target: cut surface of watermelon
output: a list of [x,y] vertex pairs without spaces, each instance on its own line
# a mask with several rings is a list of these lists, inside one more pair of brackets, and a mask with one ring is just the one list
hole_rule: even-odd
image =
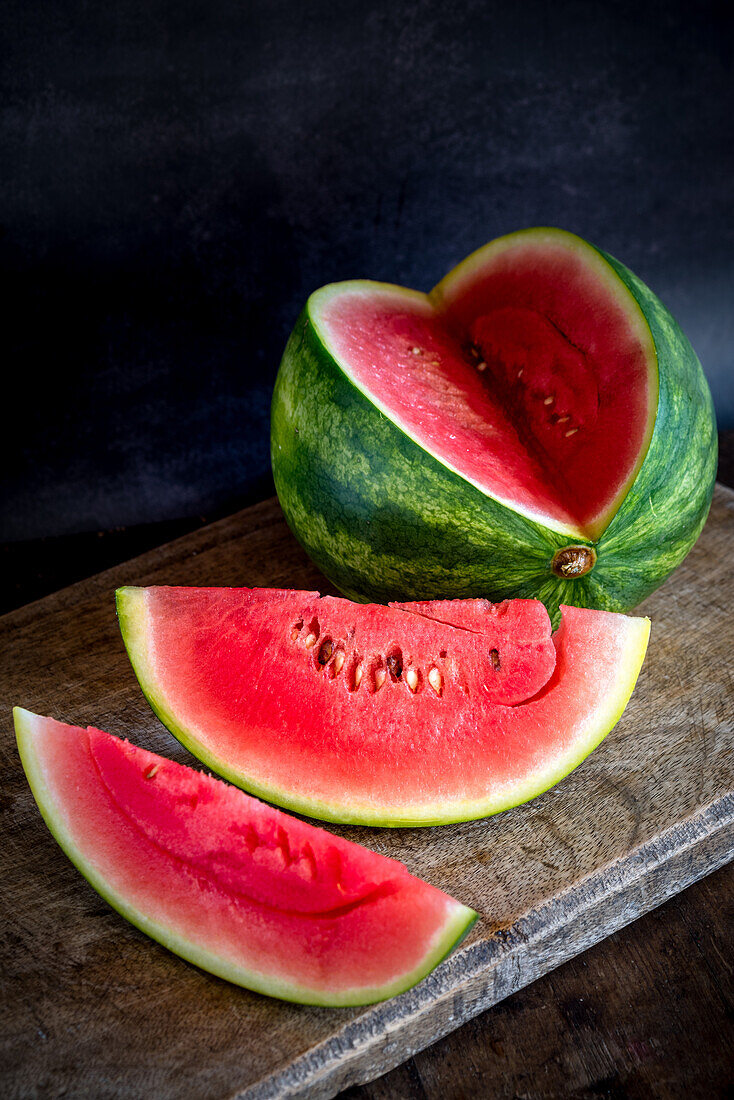
[[316,289],[306,302],[284,350],[271,405],[271,456],[276,490],[289,527],[321,571],[347,598],[373,602],[483,597],[497,601],[519,597],[542,599],[557,626],[561,604],[624,612],[637,606],[679,565],[699,535],[709,509],[716,472],[717,440],[712,398],[696,353],[670,313],[649,288],[618,260],[569,232],[538,226],[494,240],[457,265],[429,294],[361,279]]
[[657,363],[653,341],[641,310],[598,252],[577,238],[550,230],[498,240],[461,264],[429,295],[391,286],[358,281],[328,286],[311,297],[313,322],[344,372],[368,398],[427,452],[488,495],[557,531],[581,538],[596,538],[604,530],[641,466],[652,435],[658,395]]
[[128,653],[143,691],[161,720],[200,760],[235,783],[278,804],[326,820],[383,825],[433,824],[482,817],[532,798],[562,778],[594,748],[619,719],[633,689],[647,647],[649,620],[575,608],[564,608],[561,626],[552,636],[547,612],[540,602],[520,600],[494,605],[482,600],[425,602],[387,607],[286,590],[127,587],[117,591],[118,616]]
[[265,994],[309,1004],[340,1005],[369,1003],[397,994],[423,978],[470,928],[478,915],[439,890],[410,875],[402,864],[280,812],[228,785],[93,728],[81,729],[16,708],[14,713],[19,750],[35,799],[56,840],[94,888],[132,923],[182,957],[219,976]]

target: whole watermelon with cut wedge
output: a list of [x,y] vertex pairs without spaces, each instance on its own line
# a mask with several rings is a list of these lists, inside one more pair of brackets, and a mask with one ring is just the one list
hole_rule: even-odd
[[710,505],[716,469],[716,434],[712,400],[700,365],[686,337],[657,297],[621,263],[576,236],[558,229],[536,228],[504,236],[472,254],[428,294],[377,282],[355,281],[328,285],[311,295],[287,345],[277,379],[272,408],[272,460],[276,488],[289,526],[321,570],[345,595],[362,600],[535,597],[544,601],[556,622],[560,603],[614,610],[628,610],[656,588],[683,559],[699,535]]

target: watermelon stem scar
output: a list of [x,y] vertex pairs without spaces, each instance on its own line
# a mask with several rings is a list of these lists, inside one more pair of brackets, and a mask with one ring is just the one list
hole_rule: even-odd
[[568,546],[556,551],[552,559],[551,568],[555,575],[564,579],[584,576],[592,570],[597,560],[595,548],[582,545],[577,546]]

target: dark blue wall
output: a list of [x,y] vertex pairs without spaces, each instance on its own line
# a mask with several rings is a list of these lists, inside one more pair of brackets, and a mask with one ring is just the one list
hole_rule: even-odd
[[625,261],[661,295],[689,334],[710,379],[722,424],[734,424],[734,268],[732,11],[730,3],[444,2],[179,2],[152,6],[142,0],[73,3],[11,0],[3,18],[10,40],[3,73],[2,256],[9,283],[4,344],[15,393],[5,404],[4,538],[22,538],[176,517],[239,503],[269,493],[268,416],[271,387],[285,338],[308,292],[327,281],[363,276],[428,288],[463,255],[498,234],[531,224],[556,224],[580,233]]

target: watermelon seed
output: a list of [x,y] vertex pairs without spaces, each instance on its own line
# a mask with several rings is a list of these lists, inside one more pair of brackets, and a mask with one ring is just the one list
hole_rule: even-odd
[[422,354],[422,350],[419,346],[415,346],[410,350],[412,350],[412,354],[417,355],[418,355]]
[[294,624],[291,633],[291,638],[294,642],[298,637],[303,626],[303,622],[304,621],[300,620]]
[[487,363],[483,360],[477,363],[477,369],[479,372],[483,372],[487,367]]
[[555,398],[551,395],[550,395],[545,398],[543,403],[546,407],[550,405],[554,402]]
[[494,648],[489,651],[489,657],[492,667],[495,671],[499,671],[501,667],[500,657],[497,648]]
[[161,765],[158,763],[153,766],[145,775],[145,779],[151,779],[155,776],[159,769]]
[[558,417],[558,423],[565,423],[569,421],[570,420],[570,416],[571,415],[567,414],[566,415]]
[[374,676],[375,692],[379,691],[384,684],[387,676],[387,671],[383,668],[378,668],[375,672]]
[[387,656],[386,663],[392,678],[397,681],[401,678],[403,670],[402,653],[400,649],[396,648]]
[[351,656],[345,679],[346,689],[350,692],[358,691],[362,678],[363,670],[361,657],[357,652]]
[[331,657],[333,652],[333,644],[331,639],[326,639],[322,644],[319,651],[317,659],[322,666],[327,664]]
[[517,373],[517,377],[518,379],[521,378],[524,372],[524,368],[520,368]]
[[337,650],[333,662],[334,674],[338,675],[344,663],[345,656],[343,650]]
[[412,669],[408,669],[405,673],[405,677],[404,677],[408,687],[412,693],[416,693],[418,688],[418,675],[416,671]]
[[440,672],[436,667],[432,667],[428,674],[428,679],[429,683],[435,692],[440,696],[442,693],[443,680]]
[[320,625],[318,620],[315,616],[311,621],[311,622],[308,628],[308,633],[304,643],[306,648],[311,648],[314,646],[320,635]]
[[564,437],[568,438],[572,436],[579,430],[578,427],[573,427],[569,429],[564,433]]

